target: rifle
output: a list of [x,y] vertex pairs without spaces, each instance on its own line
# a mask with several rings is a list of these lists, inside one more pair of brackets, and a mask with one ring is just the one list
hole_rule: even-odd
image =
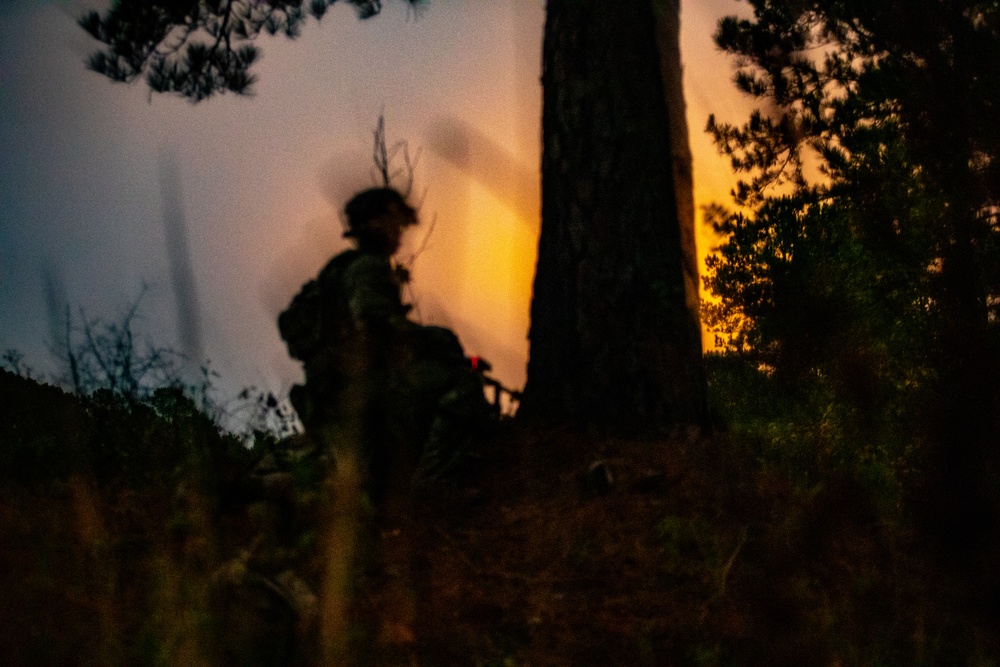
[[501,399],[503,395],[507,395],[509,405],[519,404],[522,395],[520,391],[508,388],[495,378],[491,377],[487,373],[492,370],[492,365],[482,357],[476,356],[471,356],[465,358],[470,368],[479,374],[485,387],[492,388],[492,394],[488,401],[492,408],[496,417],[500,418],[513,415],[516,410],[516,406],[507,414],[503,414]]

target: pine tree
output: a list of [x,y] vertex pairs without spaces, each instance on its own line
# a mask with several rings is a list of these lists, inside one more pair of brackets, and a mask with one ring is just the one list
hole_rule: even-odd
[[719,228],[729,239],[710,263],[709,287],[723,300],[713,319],[725,332],[738,334],[732,343],[782,373],[832,382],[841,396],[870,411],[873,397],[911,393],[917,398],[905,415],[924,443],[935,514],[963,541],[988,534],[997,523],[998,496],[994,479],[1000,469],[996,444],[1000,406],[995,379],[998,370],[1000,286],[1000,132],[995,121],[1000,68],[994,54],[1000,46],[1000,10],[994,2],[938,0],[851,0],[833,3],[752,0],[753,19],[724,18],[716,36],[719,46],[738,57],[737,86],[764,103],[742,126],[708,122],[718,145],[746,177],[735,194],[742,211],[718,216]]

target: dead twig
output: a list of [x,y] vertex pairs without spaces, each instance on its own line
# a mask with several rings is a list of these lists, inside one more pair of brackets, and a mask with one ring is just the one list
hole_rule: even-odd
[[739,535],[736,547],[723,567],[718,576],[718,586],[716,592],[710,600],[710,603],[722,598],[724,594],[726,582],[729,574],[735,562],[738,555],[745,543],[747,538],[748,526],[742,526]]

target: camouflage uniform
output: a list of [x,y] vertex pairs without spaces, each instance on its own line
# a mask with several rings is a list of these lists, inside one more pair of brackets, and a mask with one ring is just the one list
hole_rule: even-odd
[[469,440],[489,415],[481,377],[470,368],[455,334],[444,328],[418,325],[407,318],[409,307],[401,303],[401,280],[386,256],[350,249],[331,260],[315,280],[306,284],[278,319],[279,329],[292,357],[303,362],[306,384],[293,387],[290,399],[309,433],[352,432],[375,494],[379,494],[392,476],[396,480],[416,474],[418,480],[441,479],[453,471],[460,462]]

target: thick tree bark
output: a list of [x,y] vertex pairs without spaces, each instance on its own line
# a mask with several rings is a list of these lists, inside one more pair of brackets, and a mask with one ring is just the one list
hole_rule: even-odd
[[682,423],[701,422],[706,406],[698,321],[687,305],[684,275],[684,260],[673,171],[671,136],[651,0],[614,3],[603,0],[549,0],[543,57],[543,96],[542,227],[531,314],[531,351],[521,413],[525,417],[597,427],[616,433],[648,432]]

